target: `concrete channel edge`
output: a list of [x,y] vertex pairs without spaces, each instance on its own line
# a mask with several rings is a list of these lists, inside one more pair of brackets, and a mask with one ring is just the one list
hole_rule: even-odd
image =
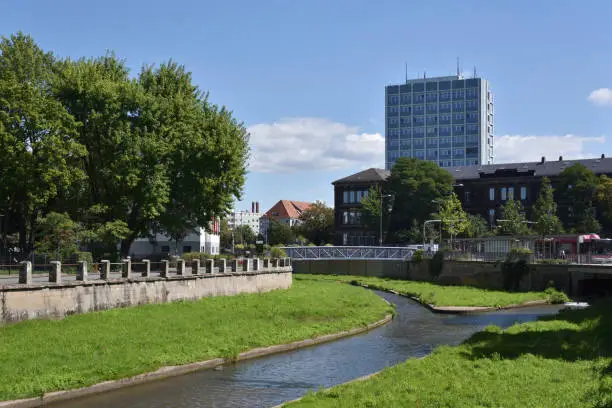
[[274,354],[291,351],[333,341],[339,339],[367,332],[379,327],[391,321],[394,317],[390,313],[382,319],[366,326],[353,329],[289,343],[257,348],[240,353],[235,360],[219,358],[176,366],[165,366],[154,371],[123,379],[106,381],[82,388],[45,393],[42,397],[14,400],[0,401],[0,408],[27,408],[40,407],[46,404],[68,400],[132,386],[144,383],[182,375],[204,369],[210,369],[227,364],[253,359]]

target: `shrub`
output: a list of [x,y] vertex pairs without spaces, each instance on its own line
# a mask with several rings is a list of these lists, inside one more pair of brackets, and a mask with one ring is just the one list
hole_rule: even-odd
[[411,258],[413,262],[419,262],[423,261],[424,257],[424,250],[422,249],[418,249],[413,252],[412,258]]
[[201,258],[203,254],[199,252],[187,252],[189,253],[184,253],[182,257],[186,262],[190,262],[194,260],[199,259],[201,260]]
[[278,246],[275,246],[271,248],[270,253],[270,257],[275,258],[283,258],[287,256],[285,250]]
[[444,252],[442,251],[437,251],[432,258],[429,263],[429,272],[431,276],[435,278],[439,277],[442,272],[443,267],[444,263]]
[[571,300],[569,298],[564,292],[558,290],[553,287],[550,287],[545,290],[545,293],[547,297],[547,301],[553,304],[562,304]]
[[84,261],[88,263],[87,264],[91,266],[93,263],[93,258],[91,252],[75,252],[74,255],[75,261],[78,262]]
[[501,268],[503,279],[503,286],[505,290],[514,291],[518,291],[520,283],[523,278],[529,271],[529,267],[527,261],[523,258],[527,254],[531,254],[530,250],[523,248],[514,248],[507,254],[506,259],[502,264]]

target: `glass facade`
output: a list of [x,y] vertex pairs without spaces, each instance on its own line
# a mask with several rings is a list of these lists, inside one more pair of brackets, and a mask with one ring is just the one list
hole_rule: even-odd
[[398,157],[412,157],[436,162],[442,167],[487,164],[493,163],[493,103],[487,80],[479,78],[464,78],[455,76],[410,80],[401,85],[386,86],[386,168],[390,170]]

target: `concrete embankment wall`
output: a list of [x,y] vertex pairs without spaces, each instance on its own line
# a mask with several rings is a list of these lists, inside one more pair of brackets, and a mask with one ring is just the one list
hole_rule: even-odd
[[[383,277],[421,281],[437,282],[442,284],[467,285],[489,289],[503,289],[503,278],[500,262],[450,261],[445,261],[443,267],[441,275],[436,280],[429,274],[429,261],[414,262],[398,260],[293,260],[294,273],[349,275]],[[530,290],[539,291],[546,289],[551,281],[557,289],[572,295],[579,295],[590,294],[600,288],[612,287],[612,270],[611,266],[585,265],[563,265],[531,264],[529,273],[521,280],[520,289],[526,291]]]
[[184,300],[195,300],[210,296],[228,296],[245,293],[259,293],[279,289],[289,289],[292,284],[291,265],[268,271],[245,272],[161,278],[157,277],[81,282],[19,284],[0,286],[0,323],[7,323],[39,318],[61,318],[68,315],[115,308],[157,303],[163,303]]

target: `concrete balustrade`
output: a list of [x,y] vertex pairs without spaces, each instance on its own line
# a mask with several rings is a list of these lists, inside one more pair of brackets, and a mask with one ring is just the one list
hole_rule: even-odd
[[234,259],[232,260],[231,261],[231,271],[228,272],[237,272],[238,264],[238,260]]
[[253,258],[253,263],[252,270],[255,271],[259,271],[260,269],[260,260],[259,258],[255,258],[254,260]]
[[214,260],[212,259],[207,259],[206,262],[206,273],[208,274],[212,274],[213,272],[214,264]]
[[183,259],[178,259],[177,262],[177,275],[182,276],[183,276],[186,274],[185,269],[185,260]]
[[108,260],[101,260],[100,263],[100,279],[103,280],[108,280],[110,277],[110,261]]
[[251,263],[251,259],[247,258],[244,258],[243,261],[242,269],[244,272],[248,272],[252,269],[250,269]]
[[161,267],[160,276],[164,278],[167,278],[169,275],[170,265],[169,260],[162,260],[161,263]]
[[85,261],[80,261],[78,265],[77,270],[76,280],[79,281],[86,282],[88,279],[88,273],[87,262]]
[[219,273],[226,273],[227,269],[227,260],[225,259],[218,259],[218,263]]
[[200,260],[198,259],[193,259],[192,262],[192,275],[198,275],[200,272]]
[[32,263],[29,261],[23,261],[20,266],[19,281],[20,284],[31,284],[32,282]]
[[263,258],[263,266],[264,270],[269,268],[270,266],[270,260],[269,258],[265,258],[264,260]]
[[150,260],[146,259],[143,259],[142,261],[144,265],[144,270],[142,273],[142,277],[150,277],[151,273],[151,264]]
[[131,259],[127,259],[123,260],[122,269],[122,277],[126,279],[131,279],[132,276]]
[[61,278],[61,270],[62,270],[60,261],[51,261],[50,264],[51,264],[51,268],[49,272],[49,282],[54,283],[61,283],[62,279]]

